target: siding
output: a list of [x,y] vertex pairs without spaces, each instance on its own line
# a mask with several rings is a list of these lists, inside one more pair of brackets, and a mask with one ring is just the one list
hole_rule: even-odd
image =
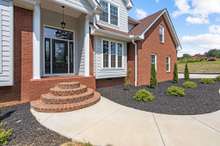
[[1,0],[0,3],[0,86],[9,86],[13,85],[13,1],[11,0]]
[[109,2],[118,6],[119,10],[119,24],[120,25],[116,26],[109,24],[106,23],[101,21],[98,21],[98,24],[100,24],[114,29],[126,32],[128,32],[128,11],[126,7],[125,2],[122,1],[124,0],[104,0],[108,2]]
[[[124,47],[123,56],[123,62],[124,68],[120,69],[110,69],[112,68],[104,69],[102,66],[102,48],[101,44],[102,39],[106,39],[109,40],[106,38],[96,37],[94,38],[95,44],[94,42],[95,48],[94,63],[94,67],[96,79],[113,78],[125,77],[127,74],[127,44],[126,42],[122,42]],[[114,40],[117,41],[119,40]]]

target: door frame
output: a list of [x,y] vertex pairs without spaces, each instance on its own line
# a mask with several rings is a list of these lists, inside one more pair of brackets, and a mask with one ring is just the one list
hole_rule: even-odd
[[[69,57],[69,42],[73,42],[73,62],[74,60],[73,67],[73,73],[69,73],[69,58],[68,61],[68,73],[52,74],[54,73],[48,74],[46,74],[45,71],[45,38],[48,38],[44,36],[44,28],[47,27],[56,29],[63,30],[62,28],[60,27],[53,26],[45,24],[43,24],[42,33],[43,31],[43,42],[42,40],[43,48],[42,46],[43,50],[42,52],[43,64],[42,62],[43,66],[42,65],[43,69],[43,75],[41,76],[63,76],[76,75],[76,64],[77,66],[76,61],[76,37],[75,30],[65,29],[67,28],[63,29],[66,31],[69,31],[73,33],[73,39],[72,41],[70,40],[55,38],[53,37],[48,39],[50,39],[50,47],[52,48],[52,39],[59,40],[63,40],[68,42],[68,59]],[[51,48],[50,56],[51,60],[50,70],[51,69],[52,69],[52,57],[53,57],[52,55],[53,53]],[[50,71],[52,72],[52,70]]]

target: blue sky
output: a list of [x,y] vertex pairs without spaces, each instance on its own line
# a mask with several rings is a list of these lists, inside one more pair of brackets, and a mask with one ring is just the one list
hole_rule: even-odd
[[163,8],[167,8],[169,12],[175,27],[183,48],[179,53],[178,56],[180,56],[185,53],[193,54],[202,53],[215,48],[220,49],[220,0],[205,0],[133,0],[134,6],[132,10],[130,10],[129,15],[135,18],[139,19],[146,16],[151,14]]

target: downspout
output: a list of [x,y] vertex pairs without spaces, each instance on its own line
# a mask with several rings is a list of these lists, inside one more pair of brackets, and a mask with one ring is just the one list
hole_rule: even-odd
[[137,55],[137,44],[133,38],[132,41],[132,42],[135,47],[135,86],[139,85],[138,84],[138,61],[137,58],[138,60]]

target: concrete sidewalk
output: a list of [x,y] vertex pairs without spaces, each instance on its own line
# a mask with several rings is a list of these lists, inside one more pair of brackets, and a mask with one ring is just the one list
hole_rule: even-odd
[[46,127],[63,135],[74,140],[88,142],[96,145],[103,146],[111,145],[114,146],[220,146],[220,111],[208,114],[191,116],[181,116],[157,114],[148,112],[141,111],[120,105],[102,97],[101,101],[94,106],[76,111],[63,113],[41,113],[31,110],[33,114],[40,123]]
[[[215,77],[220,76],[220,74],[190,74],[190,78],[192,79],[196,79],[207,78],[217,78]],[[179,77],[180,79],[184,78],[184,74],[183,73],[179,73]]]

